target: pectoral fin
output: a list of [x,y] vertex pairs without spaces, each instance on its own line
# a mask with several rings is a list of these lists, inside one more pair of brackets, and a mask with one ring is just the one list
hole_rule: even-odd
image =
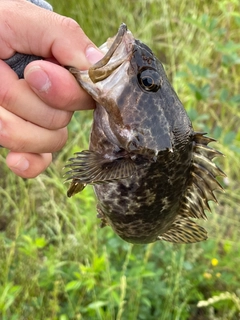
[[[64,167],[71,169],[65,174],[69,175],[66,181],[73,179],[72,188],[75,184],[75,189],[80,189],[78,192],[82,190],[85,186],[87,184],[104,183],[115,180],[122,179],[132,176],[136,169],[134,163],[131,159],[126,157],[122,157],[111,159],[107,158],[100,154],[93,151],[81,151],[83,152],[76,153],[74,157],[68,160],[71,162]],[[79,188],[76,187],[77,184],[82,184]],[[69,190],[70,194],[72,192]]]
[[157,238],[160,240],[163,240],[174,243],[193,243],[202,241],[207,239],[207,234],[206,230],[202,227],[198,225],[193,221],[187,218],[178,217],[173,223],[171,227],[167,232]]

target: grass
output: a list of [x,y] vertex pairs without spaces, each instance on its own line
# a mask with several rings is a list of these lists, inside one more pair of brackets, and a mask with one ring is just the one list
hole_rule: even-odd
[[58,319],[145,320],[157,319],[164,320],[237,320],[240,316],[240,255],[239,232],[240,222],[240,195],[239,172],[240,148],[240,85],[240,23],[239,4],[238,0],[222,1],[189,1],[131,0],[102,2],[98,1],[52,0],[55,11],[76,19],[90,38],[98,45],[115,34],[121,22],[125,22],[134,35],[150,46],[164,64],[168,75],[185,107],[196,131],[204,131],[219,141],[213,145],[226,156],[216,160],[229,177],[220,182],[224,185],[225,193],[218,195],[219,205],[211,204],[212,214],[208,214],[209,220],[203,223],[210,233],[207,242],[190,245],[174,245],[163,242],[142,246],[134,246],[119,239],[110,228],[100,229],[96,215],[94,194],[90,186],[71,200],[66,197],[67,186],[63,184],[62,169],[67,159],[76,151],[87,147],[92,113],[87,111],[76,113],[69,127],[69,142],[56,157],[49,170],[32,180],[24,180],[13,175],[5,166],[6,151],[1,150],[0,161],[0,318],[4,320]]

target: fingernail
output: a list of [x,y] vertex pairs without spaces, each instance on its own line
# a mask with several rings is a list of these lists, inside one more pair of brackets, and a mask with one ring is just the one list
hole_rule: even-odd
[[29,167],[29,161],[24,157],[20,157],[15,163],[11,164],[11,167],[20,171],[26,171]]
[[90,47],[87,47],[85,54],[88,61],[92,64],[94,64],[100,60],[104,55],[101,51],[92,46],[88,46]]
[[46,94],[49,90],[51,86],[51,82],[47,74],[41,67],[37,66],[34,66],[27,70],[27,71],[25,75],[25,78],[28,82],[30,86],[34,88],[40,92],[45,92]]

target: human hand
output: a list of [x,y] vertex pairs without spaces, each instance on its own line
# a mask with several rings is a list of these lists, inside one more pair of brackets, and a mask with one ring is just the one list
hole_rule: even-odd
[[51,153],[62,148],[67,139],[67,127],[74,110],[94,108],[94,102],[79,86],[72,75],[60,65],[73,66],[82,70],[87,68],[93,63],[101,59],[102,55],[89,40],[75,21],[52,12],[38,7],[24,0],[1,0],[0,5],[0,59],[7,59],[17,52],[40,56],[46,59],[32,62],[25,68],[24,79],[19,80],[14,71],[4,62],[0,60],[0,145],[10,150],[6,160],[7,164],[11,170],[21,177],[28,178],[35,177],[49,165],[52,158]]

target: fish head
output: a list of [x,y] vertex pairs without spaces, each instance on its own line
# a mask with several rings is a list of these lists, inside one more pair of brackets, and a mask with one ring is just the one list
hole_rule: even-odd
[[93,98],[97,102],[97,106],[101,107],[101,112],[95,120],[98,126],[102,128],[109,141],[128,152],[135,153],[148,154],[154,157],[160,152],[167,150],[171,152],[176,144],[174,140],[189,141],[192,131],[191,123],[180,101],[171,86],[168,80],[161,62],[157,59],[149,47],[140,41],[135,39],[131,32],[127,29],[126,25],[122,24],[119,29],[118,33],[114,39],[110,39],[99,48],[106,53],[105,56],[88,70],[80,71],[74,68],[69,68],[70,72],[74,75],[79,83]]

